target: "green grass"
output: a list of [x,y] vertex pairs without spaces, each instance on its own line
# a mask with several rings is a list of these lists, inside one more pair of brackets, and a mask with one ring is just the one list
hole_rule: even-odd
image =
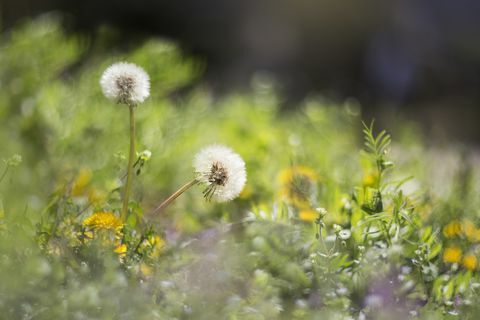
[[[360,107],[355,104],[332,105],[319,99],[307,99],[293,111],[281,112],[275,83],[264,77],[255,78],[248,93],[216,97],[199,80],[204,64],[183,55],[173,43],[152,39],[123,54],[104,50],[109,34],[103,30],[96,45],[85,56],[87,39],[64,33],[55,17],[45,17],[26,23],[1,35],[0,76],[0,159],[4,160],[0,165],[0,313],[8,319],[277,319],[298,319],[397,318],[418,315],[424,319],[451,318],[474,319],[478,310],[480,279],[474,257],[478,257],[480,238],[479,209],[480,171],[474,157],[465,149],[454,146],[442,149],[427,147],[414,125],[402,122],[385,129],[362,123]],[[137,151],[149,150],[153,153],[134,180],[130,206],[131,213],[124,225],[116,230],[98,230],[84,223],[94,212],[111,212],[119,217],[128,146],[128,107],[109,102],[101,93],[98,80],[108,64],[125,60],[142,66],[151,76],[151,98],[137,108]],[[150,214],[157,205],[193,176],[192,159],[201,148],[214,142],[228,145],[242,156],[247,166],[247,184],[240,197],[223,205],[205,201],[200,187],[192,187],[161,214]],[[70,67],[81,58],[84,62],[77,68]]]

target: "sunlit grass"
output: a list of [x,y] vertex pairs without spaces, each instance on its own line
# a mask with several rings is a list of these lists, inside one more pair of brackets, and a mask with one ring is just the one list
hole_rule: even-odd
[[[478,312],[478,254],[480,239],[479,207],[480,173],[476,160],[469,152],[452,147],[445,149],[428,148],[411,125],[401,123],[384,131],[370,123],[362,125],[359,106],[351,102],[336,106],[314,99],[308,99],[293,111],[281,112],[275,82],[263,77],[253,80],[250,92],[214,98],[206,85],[194,84],[203,66],[199,61],[183,56],[174,44],[152,39],[134,50],[122,54],[97,50],[78,68],[70,68],[86,52],[85,39],[64,33],[54,18],[46,17],[23,25],[2,36],[0,62],[0,139],[1,143],[0,184],[0,311],[8,319],[167,319],[176,318],[277,319],[372,318],[420,316],[434,318],[472,316]],[[227,203],[208,202],[197,188],[188,189],[158,213],[153,210],[176,189],[199,174],[191,165],[197,151],[214,143],[228,145],[244,160],[248,179],[240,195]],[[98,82],[105,68],[117,60],[139,64],[151,77],[151,96],[135,112],[137,129],[134,180],[126,219],[120,219],[129,147],[128,108],[106,101]],[[225,184],[217,175],[206,182]]]

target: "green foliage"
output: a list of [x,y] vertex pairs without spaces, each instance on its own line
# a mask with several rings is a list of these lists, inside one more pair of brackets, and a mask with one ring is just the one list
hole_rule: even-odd
[[[468,152],[428,149],[409,124],[400,123],[392,131],[395,143],[384,129],[375,135],[373,123],[363,126],[364,151],[361,146],[359,107],[354,104],[332,105],[310,98],[291,112],[279,112],[275,82],[263,76],[254,77],[249,93],[216,97],[197,80],[204,64],[183,55],[173,43],[150,39],[136,49],[119,54],[102,50],[109,34],[101,33],[86,55],[88,39],[64,34],[56,18],[49,16],[24,24],[1,36],[0,77],[1,158],[0,177],[0,313],[7,319],[175,319],[184,318],[269,319],[382,318],[418,316],[430,319],[450,317],[474,318],[478,311],[479,275],[477,261],[480,239],[479,209],[480,169]],[[152,216],[151,211],[178,187],[193,178],[191,159],[200,148],[213,142],[231,146],[247,162],[248,182],[240,197],[223,205],[204,201],[200,188],[192,187],[163,212]],[[141,65],[151,76],[152,96],[137,109],[137,157],[133,192],[127,221],[119,221],[128,145],[128,109],[105,100],[98,85],[101,72],[112,62],[123,60]]]

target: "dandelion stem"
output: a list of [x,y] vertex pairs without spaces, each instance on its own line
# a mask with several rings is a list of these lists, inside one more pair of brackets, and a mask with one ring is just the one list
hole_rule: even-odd
[[129,199],[131,191],[133,175],[133,165],[135,157],[135,123],[134,110],[135,106],[133,104],[129,104],[130,122],[130,146],[128,163],[127,172],[127,179],[126,181],[121,216],[122,221],[126,220],[128,209]]
[[162,210],[166,207],[182,194],[191,187],[198,183],[199,182],[196,178],[181,187],[175,192],[165,200],[156,208],[152,211],[152,214],[156,213]]

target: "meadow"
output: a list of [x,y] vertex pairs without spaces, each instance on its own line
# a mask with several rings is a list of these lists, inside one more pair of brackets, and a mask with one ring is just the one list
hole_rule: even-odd
[[[0,319],[473,319],[479,314],[480,172],[478,155],[458,143],[437,147],[426,139],[416,125],[400,119],[393,128],[382,128],[371,119],[362,119],[361,106],[352,99],[337,105],[313,95],[291,110],[282,110],[278,84],[268,74],[260,73],[252,79],[250,90],[216,97],[200,79],[205,64],[184,54],[173,42],[151,38],[119,52],[107,46],[116,33],[108,28],[100,29],[97,41],[63,31],[57,18],[46,15],[0,35]],[[218,189],[207,189],[214,180],[199,181],[161,211],[155,209],[182,185],[199,175],[193,164],[197,154],[214,143],[227,146],[242,158],[246,169],[246,182],[239,193],[219,203],[215,198]],[[134,108],[136,129],[134,163],[128,171],[130,140],[128,106],[107,100],[99,82],[107,68],[118,61],[127,61],[143,68],[150,78],[149,96]],[[125,188],[131,170],[131,191],[125,207]]]

